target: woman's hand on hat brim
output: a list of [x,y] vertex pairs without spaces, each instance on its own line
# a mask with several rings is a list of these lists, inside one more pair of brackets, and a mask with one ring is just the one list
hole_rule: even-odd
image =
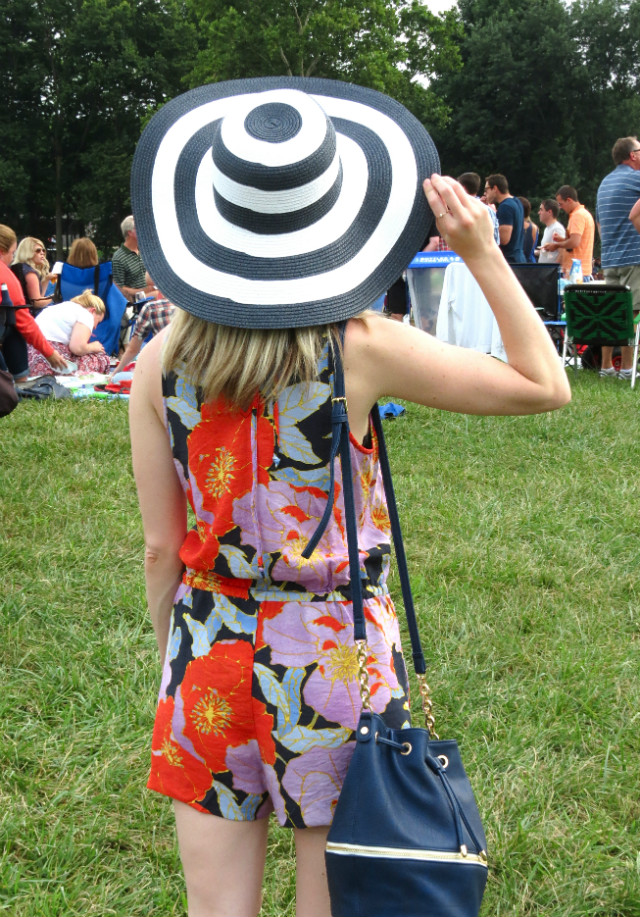
[[469,195],[463,187],[454,178],[434,174],[423,182],[423,186],[427,199],[436,219],[436,224],[441,235],[452,249],[466,261],[496,253],[498,249],[494,242],[491,221],[486,207],[477,199]]

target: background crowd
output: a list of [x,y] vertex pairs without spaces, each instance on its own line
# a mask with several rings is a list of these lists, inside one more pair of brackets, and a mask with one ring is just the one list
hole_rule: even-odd
[[549,198],[566,181],[580,190],[580,200],[593,211],[599,179],[607,171],[608,149],[617,136],[639,123],[640,97],[637,90],[640,37],[639,0],[464,0],[442,15],[434,15],[426,0],[410,4],[397,0],[318,0],[314,3],[267,0],[254,5],[241,0],[162,0],[152,3],[87,0],[71,15],[62,0],[5,0],[0,45],[8,91],[0,104],[3,163],[0,176],[1,219],[21,236],[56,237],[55,261],[64,257],[68,236],[90,234],[106,258],[111,254],[121,218],[131,209],[128,202],[131,156],[149,113],[184,89],[212,81],[284,73],[344,80],[381,90],[402,102],[424,123],[435,140],[445,174],[456,175],[471,167],[484,177],[494,170],[506,174],[515,194],[529,197],[536,215],[538,192]]
[[76,238],[72,243],[66,263],[85,272],[88,287],[83,293],[65,300],[58,288],[62,265],[56,265],[51,272],[44,243],[28,236],[18,246],[16,235],[10,227],[0,223],[0,282],[3,288],[3,304],[0,329],[0,369],[8,370],[18,384],[30,377],[60,373],[110,373],[112,356],[119,355],[112,377],[137,357],[144,342],[168,324],[174,308],[160,293],[145,270],[138,248],[133,216],[128,216],[122,223],[123,243],[114,254],[112,263],[113,281],[129,305],[123,317],[123,334],[117,338],[118,349],[109,355],[102,343],[94,338],[94,332],[107,314],[106,304],[91,288],[94,284],[93,272],[99,265],[99,256],[95,244],[87,237]]
[[[122,242],[112,255],[113,282],[127,302],[122,328],[133,327],[133,333],[118,337],[118,347],[110,355],[92,334],[108,312],[103,301],[89,289],[83,295],[63,302],[57,284],[61,265],[51,271],[44,242],[30,235],[18,242],[14,231],[0,224],[0,278],[15,309],[13,325],[5,329],[0,349],[0,368],[8,369],[18,383],[31,376],[57,372],[108,373],[114,357],[113,377],[135,360],[143,345],[169,323],[174,306],[166,300],[148,275],[139,249],[134,216],[129,214],[121,223]],[[530,199],[512,194],[507,176],[499,172],[490,173],[483,183],[478,172],[463,172],[458,178],[469,195],[480,198],[491,216],[495,239],[508,263],[558,263],[564,277],[587,282],[597,278],[631,287],[635,313],[640,312],[640,174],[640,143],[634,135],[617,139],[611,151],[614,168],[602,181],[597,192],[596,219],[579,199],[579,192],[572,184],[562,184],[554,194],[542,198],[538,208],[539,225],[532,219]],[[91,270],[98,267],[100,260],[95,243],[87,236],[74,239],[66,263],[87,272],[88,287],[92,286]],[[611,346],[602,349],[600,373],[604,376],[631,378],[633,349],[623,346],[620,368],[613,367]],[[388,294],[388,310],[396,317],[403,312],[407,294],[401,279]],[[446,249],[446,242],[437,235],[425,240],[425,250]],[[601,237],[601,257],[595,258],[596,224]]]
[[[537,248],[540,231],[530,219],[530,205],[528,200],[511,196],[506,178],[499,174],[489,175],[485,181],[484,200],[496,207],[500,236],[500,246],[506,259],[512,263],[521,263],[538,257],[541,263],[558,262],[565,278],[574,279],[587,282],[597,277],[610,283],[628,286],[632,292],[634,314],[640,313],[640,173],[640,143],[635,135],[617,139],[611,151],[614,168],[600,183],[597,193],[595,218],[580,201],[577,189],[567,183],[556,190],[555,199],[549,198],[542,201],[539,210],[540,223],[544,228]],[[633,348],[629,346],[621,347],[621,368],[616,370],[612,364],[613,348],[605,346],[602,350],[600,375],[630,379],[632,372]],[[598,265],[593,259],[597,225],[602,249]],[[557,221],[560,209],[568,217],[566,229]]]

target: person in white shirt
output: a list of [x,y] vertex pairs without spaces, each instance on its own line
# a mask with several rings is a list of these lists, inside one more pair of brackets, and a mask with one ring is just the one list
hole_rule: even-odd
[[539,263],[560,263],[562,254],[561,250],[557,250],[553,252],[544,250],[545,245],[554,241],[553,237],[554,233],[558,233],[563,239],[567,236],[564,226],[558,221],[559,205],[554,199],[545,199],[540,205],[538,213],[541,222],[545,227],[540,244],[536,251],[539,257]]
[[[46,307],[35,320],[44,337],[68,360],[77,364],[77,373],[106,373],[109,369],[109,357],[105,354],[103,345],[98,341],[90,341],[94,330],[103,319],[106,311],[104,301],[88,290],[71,300]],[[31,376],[52,374],[54,372],[49,364],[33,347],[29,346],[29,371]]]

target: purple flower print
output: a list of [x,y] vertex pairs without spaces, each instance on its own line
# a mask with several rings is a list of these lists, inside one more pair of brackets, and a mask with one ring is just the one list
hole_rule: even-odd
[[347,551],[344,531],[332,521],[310,559],[302,558],[302,552],[316,529],[326,505],[326,498],[316,489],[298,489],[285,482],[271,482],[268,488],[260,484],[255,493],[246,494],[234,501],[233,521],[241,530],[242,542],[265,554],[281,554],[272,571],[273,581],[299,582],[311,593],[325,594],[348,581]]
[[233,775],[233,786],[248,793],[255,794],[262,794],[266,788],[260,760],[259,746],[256,740],[252,739],[247,744],[228,748],[225,760],[226,767]]
[[[295,602],[284,603],[281,613],[263,623],[263,639],[271,648],[271,662],[289,667],[305,667],[316,663],[316,667],[306,683],[303,692],[305,702],[329,721],[354,730],[361,710],[356,649],[353,638],[352,610],[350,604],[336,602],[319,604]],[[366,601],[368,665],[373,710],[382,712],[399,685],[394,667],[391,649],[392,641],[399,648],[400,642],[396,619],[385,621],[387,640],[381,618],[389,616],[384,602],[375,599]]]
[[283,787],[287,792],[300,806],[305,825],[310,826],[325,826],[331,823],[338,798],[355,745],[353,741],[334,748],[315,747],[291,761],[287,768],[283,778]]
[[285,821],[286,815],[277,777],[273,768],[262,761],[257,741],[253,739],[244,745],[228,748],[225,762],[226,766],[233,775],[233,787],[251,794],[260,795],[267,791],[270,795],[262,804],[257,813],[258,818],[265,817],[273,810],[281,823]]

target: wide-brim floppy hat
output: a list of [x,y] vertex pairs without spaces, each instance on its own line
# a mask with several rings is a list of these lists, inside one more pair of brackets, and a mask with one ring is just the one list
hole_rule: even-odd
[[369,306],[392,285],[424,243],[434,219],[421,187],[424,178],[439,170],[438,152],[423,125],[400,103],[376,91],[338,81],[290,77],[271,77],[222,82],[194,89],[171,100],[151,119],[140,139],[133,162],[131,184],[133,209],[141,255],[155,285],[180,308],[211,322],[243,328],[281,328],[326,324],[350,318]]

